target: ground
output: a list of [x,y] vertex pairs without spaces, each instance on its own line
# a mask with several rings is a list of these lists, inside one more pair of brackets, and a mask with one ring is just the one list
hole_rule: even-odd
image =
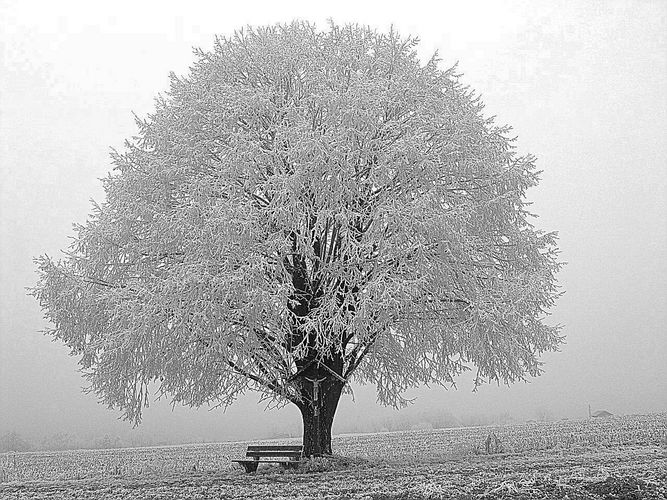
[[[247,474],[229,462],[229,455],[241,456],[246,443],[121,450],[21,454],[5,457],[4,474],[9,481],[0,484],[0,499],[98,498],[103,499],[275,499],[288,498],[311,499],[402,499],[660,499],[667,498],[667,448],[665,440],[667,415],[645,417],[625,417],[602,423],[584,421],[555,424],[535,424],[516,426],[340,436],[334,440],[334,446],[347,452],[334,460],[310,460],[297,471],[284,471],[278,466],[261,466],[257,473]],[[483,438],[493,432],[507,450],[485,451]],[[444,451],[439,447],[458,439],[459,443],[475,442],[475,435],[482,447],[467,448],[460,443],[458,452]],[[547,449],[532,449],[536,432],[543,438],[548,435]],[[24,470],[24,480],[11,480],[10,473],[17,475]],[[635,444],[627,444],[631,430]],[[85,465],[76,471],[74,463]]]

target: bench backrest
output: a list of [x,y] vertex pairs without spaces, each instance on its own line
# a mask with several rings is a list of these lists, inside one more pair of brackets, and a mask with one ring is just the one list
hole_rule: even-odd
[[267,457],[288,457],[292,460],[298,460],[301,458],[303,447],[299,445],[249,445],[247,450],[246,457],[251,457],[257,459]]

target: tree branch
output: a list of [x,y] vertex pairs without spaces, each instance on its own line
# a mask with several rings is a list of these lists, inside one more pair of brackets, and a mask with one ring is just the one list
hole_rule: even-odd
[[297,399],[287,393],[284,388],[279,386],[276,381],[272,382],[268,382],[240,367],[230,360],[226,360],[227,364],[239,374],[251,380],[275,393],[277,396],[283,397],[296,404],[299,403]]

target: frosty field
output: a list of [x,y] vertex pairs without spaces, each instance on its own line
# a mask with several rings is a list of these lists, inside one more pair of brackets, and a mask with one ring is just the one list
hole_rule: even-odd
[[[335,499],[362,498],[383,499],[496,498],[667,498],[667,413],[593,420],[522,424],[501,426],[336,436],[333,444],[336,455],[343,457],[330,462],[310,461],[295,472],[286,472],[276,466],[262,465],[256,474],[246,474],[229,459],[242,456],[248,443],[226,443],[112,450],[87,450],[0,455],[0,499],[106,498],[110,499],[205,498],[322,498]],[[498,437],[498,446],[489,448],[487,441],[492,432]]]

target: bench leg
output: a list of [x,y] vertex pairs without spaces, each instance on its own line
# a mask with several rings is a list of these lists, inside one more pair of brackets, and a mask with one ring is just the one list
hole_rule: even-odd
[[248,461],[246,462],[242,462],[243,465],[245,469],[246,473],[256,472],[258,465],[259,462],[254,461],[252,462]]

